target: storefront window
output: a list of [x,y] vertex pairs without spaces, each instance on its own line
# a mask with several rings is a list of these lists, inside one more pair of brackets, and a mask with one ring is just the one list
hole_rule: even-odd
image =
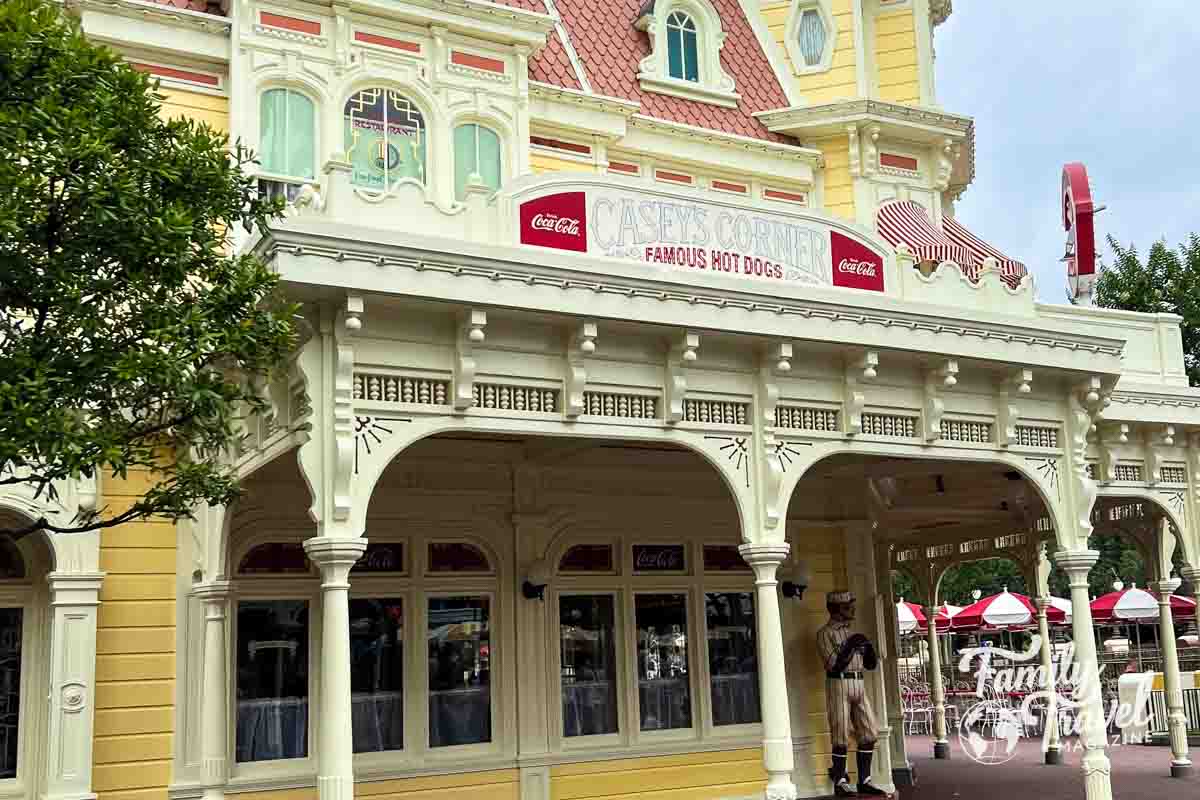
[[428,572],[463,572],[486,573],[491,571],[491,566],[486,555],[477,547],[466,542],[431,542],[428,551]]
[[714,726],[754,723],[761,721],[759,697],[755,622],[753,594],[748,592],[721,592],[705,594],[709,668],[711,684],[713,722]]
[[429,683],[429,746],[437,747],[471,744],[491,741],[491,713],[490,668],[492,655],[489,624],[489,598],[482,596],[429,598],[427,632]]
[[403,701],[404,657],[403,638],[404,632],[402,599],[353,598],[349,604],[353,742],[355,753],[403,749],[403,732],[404,712]]
[[19,608],[2,608],[0,612],[0,779],[16,777],[17,767],[22,645],[23,610]]
[[618,725],[617,704],[617,662],[616,658],[614,597],[610,595],[578,595],[559,597],[562,697],[564,736],[568,737],[616,733]]
[[501,180],[501,148],[499,136],[491,129],[475,124],[467,124],[456,127],[454,134],[455,162],[455,197],[459,200],[465,199],[467,183],[474,183],[484,186],[493,191],[499,188]]
[[302,545],[297,542],[270,542],[254,546],[242,559],[238,568],[238,573],[243,575],[258,574],[307,574],[311,571],[308,559]]
[[237,679],[236,757],[238,762],[299,758],[307,756],[309,606],[305,600],[242,600],[237,606]]
[[640,720],[641,730],[660,730],[692,727],[687,645],[687,609],[686,594],[636,594],[635,599],[635,616]]
[[670,77],[693,82],[698,82],[698,46],[696,25],[689,16],[681,12],[674,12],[667,18],[668,69]]
[[411,179],[423,184],[426,179],[426,125],[422,114],[415,104],[399,93],[389,89],[369,88],[355,93],[346,103],[344,109],[344,140],[347,160],[352,164],[351,183],[373,191],[386,191],[403,179]]
[[582,573],[593,572],[610,573],[614,571],[613,548],[611,544],[581,544],[570,547],[564,554],[559,563],[559,571],[566,573]]

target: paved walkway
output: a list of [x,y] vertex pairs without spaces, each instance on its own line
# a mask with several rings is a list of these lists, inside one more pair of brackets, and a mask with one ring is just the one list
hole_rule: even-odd
[[[951,737],[951,760],[935,761],[932,757],[932,745],[929,737],[908,737],[908,754],[917,771],[917,786],[900,792],[900,800],[1084,800],[1081,752],[1074,749],[1075,740],[1070,740],[1071,748],[1065,751],[1064,765],[1052,767],[1043,765],[1040,741],[1022,741],[1014,758],[1003,765],[984,765],[974,762],[961,751],[955,737]],[[1169,749],[1161,746],[1126,745],[1108,748],[1111,763],[1114,800],[1197,800],[1200,796],[1200,773],[1184,779],[1169,778]],[[1195,760],[1200,759],[1200,753],[1194,752],[1190,755]]]

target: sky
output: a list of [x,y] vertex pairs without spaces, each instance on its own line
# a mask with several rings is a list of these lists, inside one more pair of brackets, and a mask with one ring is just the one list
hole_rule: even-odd
[[952,16],[935,33],[937,102],[944,110],[975,118],[976,178],[956,205],[956,218],[1005,253],[1024,262],[1034,274],[1039,300],[1066,302],[1065,238],[1058,204],[1063,163],[1081,160],[1087,167],[1095,200],[1108,208],[1096,217],[1097,251],[1102,260],[1111,260],[1106,235],[1144,252],[1158,239],[1176,248],[1190,232],[1200,233],[1200,5],[1193,0],[1141,0],[1137,3],[1099,0],[957,0]]

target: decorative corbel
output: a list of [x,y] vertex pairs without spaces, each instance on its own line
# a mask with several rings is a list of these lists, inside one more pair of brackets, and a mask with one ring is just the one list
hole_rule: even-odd
[[859,177],[862,173],[861,155],[858,124],[850,124],[846,126],[848,136],[849,154],[849,169],[852,176]]
[[949,138],[944,138],[937,152],[937,170],[934,185],[937,191],[944,191],[948,189],[955,159],[955,150],[953,141]]
[[956,360],[948,359],[940,366],[926,371],[924,381],[924,401],[922,419],[925,442],[933,442],[940,438],[942,433],[942,419],[945,409],[942,395],[943,391],[956,385],[959,368]]
[[763,424],[768,431],[774,430],[779,394],[777,379],[779,375],[788,373],[791,369],[791,359],[793,355],[793,345],[789,342],[779,342],[770,346],[761,361],[759,373],[760,403],[760,411]]
[[1174,554],[1178,546],[1177,538],[1172,532],[1170,519],[1164,515],[1158,522],[1155,532],[1155,570],[1158,582],[1170,580]]
[[455,411],[462,412],[474,405],[474,386],[476,363],[474,356],[474,348],[485,341],[485,328],[487,324],[486,311],[471,308],[464,316],[456,337],[456,356],[454,366],[454,384],[453,407]]
[[1017,396],[1029,394],[1031,390],[1032,370],[1025,368],[1020,368],[1011,372],[1001,380],[998,395],[997,434],[997,442],[1002,448],[1018,442],[1017,429],[1020,419],[1020,409],[1016,402]]
[[584,322],[569,341],[566,357],[566,369],[567,383],[565,396],[564,413],[570,419],[585,413],[584,395],[587,381],[587,358],[593,354],[596,348],[595,341],[598,333],[597,324],[593,322]]
[[697,359],[696,350],[699,345],[699,335],[686,330],[671,347],[668,353],[666,368],[665,393],[665,422],[676,423],[684,419],[684,402],[687,391],[687,383],[686,372],[691,363]]
[[879,361],[878,353],[874,351],[867,352],[847,362],[844,373],[843,430],[846,435],[853,436],[861,433],[863,428],[862,417],[866,402],[863,384],[876,378]]
[[866,137],[864,143],[864,155],[862,167],[862,174],[867,177],[877,173],[879,166],[879,140],[882,128],[877,124],[872,124],[866,127]]
[[1190,478],[1189,482],[1193,487],[1200,486],[1200,432],[1194,432],[1187,435],[1187,439],[1186,460],[1190,474]]
[[1097,481],[1106,483],[1115,480],[1115,469],[1118,459],[1116,447],[1129,443],[1130,425],[1122,423],[1096,426],[1096,437],[1095,441],[1099,457]]
[[352,59],[350,46],[351,40],[350,25],[345,8],[336,8],[334,42],[334,72],[338,75],[344,74],[351,67]]
[[1148,428],[1144,433],[1145,451],[1145,479],[1147,483],[1153,485],[1158,483],[1161,479],[1160,472],[1163,459],[1162,449],[1175,446],[1175,429],[1173,425],[1163,425]]
[[779,529],[782,518],[780,504],[784,470],[777,448],[775,433],[776,412],[780,393],[778,383],[779,376],[790,372],[793,349],[790,342],[779,342],[771,345],[760,359],[758,394],[756,405],[760,416],[758,430],[760,436],[761,456],[758,460],[761,465],[760,484],[762,488],[761,499],[763,516],[762,525],[765,530],[773,531]]
[[355,424],[353,404],[353,377],[355,361],[353,339],[363,327],[364,298],[357,295],[347,295],[344,307],[339,313],[334,325],[335,352],[333,398],[333,417],[334,461],[331,514],[334,521],[343,522],[349,520],[351,500],[351,483],[354,467],[354,444]]

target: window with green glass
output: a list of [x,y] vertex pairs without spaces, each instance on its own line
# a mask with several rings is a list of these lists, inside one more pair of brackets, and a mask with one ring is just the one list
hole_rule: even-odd
[[667,20],[668,71],[672,78],[695,82],[699,82],[698,65],[698,45],[696,25],[692,18],[681,12],[673,12]]
[[465,191],[468,184],[476,184],[485,186],[493,191],[499,188],[501,180],[501,152],[500,137],[491,129],[475,124],[466,124],[456,127],[454,135],[455,159],[455,197],[461,201],[465,196]]
[[260,103],[260,133],[259,154],[261,171],[268,175],[299,180],[312,180],[315,176],[315,105],[307,96],[288,88],[276,88],[263,92]]
[[376,191],[386,191],[405,179],[425,184],[426,178],[426,125],[421,110],[400,93],[384,88],[368,88],[355,93],[344,105],[344,141],[347,159],[351,165],[351,181],[353,185]]

